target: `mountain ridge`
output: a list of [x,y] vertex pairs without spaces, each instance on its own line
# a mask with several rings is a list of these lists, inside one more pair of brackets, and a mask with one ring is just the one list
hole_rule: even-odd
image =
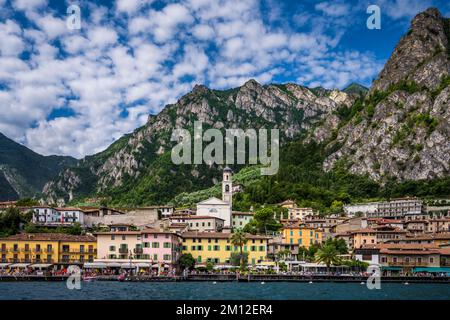
[[59,173],[63,168],[76,163],[76,159],[65,156],[43,156],[20,144],[0,133],[0,200],[14,200],[18,198],[39,196],[46,182],[47,182]]
[[[220,174],[218,166],[205,168],[197,166],[169,168],[168,158],[172,144],[169,139],[174,128],[191,128],[194,121],[202,121],[204,129],[215,128],[223,130],[227,128],[246,128],[277,127],[281,130],[280,136],[283,141],[291,139],[298,134],[309,129],[314,124],[343,105],[350,106],[356,98],[337,90],[327,90],[317,94],[305,87],[293,83],[261,85],[252,78],[240,87],[224,90],[212,90],[203,85],[196,85],[191,92],[181,97],[176,103],[167,105],[157,116],[150,116],[146,124],[99,154],[82,159],[75,168],[70,168],[61,173],[58,178],[45,186],[44,191],[50,201],[56,201],[59,197],[69,201],[79,196],[87,196],[94,193],[117,197],[137,192],[129,188],[124,188],[125,184],[132,183],[139,189],[153,188],[155,184],[160,183],[165,179],[172,180],[175,171],[183,176],[190,175],[194,177],[183,180],[187,189],[178,192],[187,191],[214,183],[214,179]],[[169,199],[146,198],[137,199],[131,202],[154,201],[165,201]],[[157,172],[153,182],[142,182]],[[114,189],[118,192],[109,193],[107,189]],[[172,188],[179,189],[179,185]]]
[[[450,19],[443,17],[437,9],[431,8],[415,16],[412,22],[410,30],[402,37],[385,66],[370,89],[358,84],[351,84],[341,91],[321,88],[309,88],[292,83],[261,85],[252,78],[241,86],[225,90],[215,90],[199,84],[175,103],[166,105],[158,115],[150,115],[145,125],[120,138],[102,152],[83,158],[62,171],[44,186],[43,192],[48,202],[55,202],[59,199],[69,202],[86,197],[106,198],[113,204],[133,205],[166,203],[180,194],[193,192],[214,186],[221,174],[221,166],[203,166],[193,165],[175,166],[170,162],[171,132],[176,128],[192,128],[193,121],[203,121],[204,129],[215,128],[222,130],[229,128],[279,128],[282,142],[296,141],[301,137],[301,143],[307,145],[311,143],[324,144],[319,164],[327,173],[338,167],[356,175],[366,175],[378,183],[384,184],[392,178],[401,181],[431,179],[448,176],[450,161],[449,97],[450,93]],[[235,166],[236,172],[242,167]]]

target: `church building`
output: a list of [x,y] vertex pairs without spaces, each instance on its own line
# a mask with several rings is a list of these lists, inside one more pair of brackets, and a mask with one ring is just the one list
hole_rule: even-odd
[[231,227],[232,219],[232,194],[233,196],[232,179],[233,172],[228,166],[223,170],[222,193],[222,200],[215,197],[212,197],[197,204],[197,215],[202,216],[210,216],[220,218],[224,220],[224,227]]

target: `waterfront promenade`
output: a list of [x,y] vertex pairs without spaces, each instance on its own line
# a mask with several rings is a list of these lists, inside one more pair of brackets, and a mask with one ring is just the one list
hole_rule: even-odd
[[[260,274],[246,275],[224,274],[194,274],[186,276],[157,276],[141,275],[127,276],[121,279],[115,275],[99,275],[89,281],[112,281],[135,282],[172,282],[191,281],[203,282],[207,281],[218,282],[311,282],[350,282],[357,283],[366,282],[369,277],[360,275],[355,276],[347,275],[274,275]],[[446,283],[450,284],[450,276],[439,276],[423,275],[421,276],[387,276],[381,277],[381,281],[392,283]],[[66,281],[70,275],[61,275],[55,276],[47,275],[0,275],[0,282],[45,281]]]

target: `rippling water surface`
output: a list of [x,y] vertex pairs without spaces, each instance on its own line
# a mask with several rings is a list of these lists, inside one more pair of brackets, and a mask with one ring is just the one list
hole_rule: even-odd
[[329,300],[350,299],[354,300],[399,299],[437,299],[450,300],[450,284],[403,284],[381,283],[381,290],[370,290],[364,285],[356,283],[295,283],[291,282],[273,283],[248,283],[226,282],[221,283],[205,282],[179,282],[175,283],[159,282],[140,282],[136,283],[126,282],[110,282],[99,281],[95,282],[83,282],[80,290],[68,290],[65,282],[0,282],[0,299],[55,299],[59,300],[72,299],[80,300],[85,299],[107,299],[150,300],[195,299],[206,300],[210,299],[229,300],[253,299],[274,300],[312,299],[317,300]]

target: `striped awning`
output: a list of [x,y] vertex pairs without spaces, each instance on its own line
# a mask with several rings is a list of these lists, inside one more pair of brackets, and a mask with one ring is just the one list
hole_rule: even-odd
[[150,263],[146,263],[141,262],[133,264],[137,267],[143,268],[147,268],[151,267],[151,264]]
[[51,264],[34,264],[30,266],[32,267],[30,268],[47,268],[53,265]]
[[29,266],[31,264],[27,263],[16,263],[9,266],[11,268],[25,268]]
[[121,263],[111,262],[109,263],[107,263],[107,267],[121,267],[122,265]]
[[84,268],[91,269],[102,269],[107,267],[106,263],[98,262],[94,262],[92,263],[86,263],[84,264]]

